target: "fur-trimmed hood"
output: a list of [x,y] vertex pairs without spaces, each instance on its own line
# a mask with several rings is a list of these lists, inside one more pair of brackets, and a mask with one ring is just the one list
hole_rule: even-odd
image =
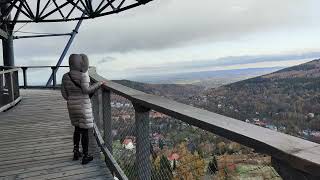
[[88,71],[89,65],[88,57],[84,54],[71,54],[69,58],[69,61],[70,71],[78,71],[84,73],[86,73]]

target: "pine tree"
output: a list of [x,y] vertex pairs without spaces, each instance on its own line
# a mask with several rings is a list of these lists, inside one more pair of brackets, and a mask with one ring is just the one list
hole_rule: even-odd
[[172,172],[170,163],[168,159],[163,155],[162,155],[160,159],[160,170],[159,168],[160,173],[158,174],[162,174],[161,179],[162,180],[171,180],[172,178]]
[[159,141],[159,147],[162,151],[163,150],[164,144],[163,140],[161,138]]
[[213,158],[209,163],[208,170],[211,174],[215,174],[218,170],[218,165],[217,161],[216,156],[213,156]]

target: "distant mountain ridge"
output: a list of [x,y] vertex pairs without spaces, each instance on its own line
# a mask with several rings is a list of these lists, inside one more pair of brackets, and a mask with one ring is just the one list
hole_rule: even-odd
[[[132,80],[146,83],[169,84],[190,84],[203,85],[210,84],[211,87],[216,87],[220,85],[226,84],[237,81],[257,76],[265,74],[276,71],[284,67],[272,67],[270,68],[256,68],[238,69],[224,70],[206,71],[196,72],[180,73],[165,75],[155,75],[141,76],[133,77]],[[217,85],[214,84],[217,82]]]
[[114,80],[114,82],[121,84],[125,86],[151,94],[162,96],[172,99],[176,100],[180,99],[185,99],[195,95],[203,92],[205,88],[200,86],[193,85],[187,84],[154,84],[144,83],[127,80]]

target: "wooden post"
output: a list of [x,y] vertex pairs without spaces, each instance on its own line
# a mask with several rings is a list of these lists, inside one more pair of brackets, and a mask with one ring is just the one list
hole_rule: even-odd
[[55,90],[56,84],[56,72],[55,71],[56,67],[51,67],[52,71],[53,83],[53,87]]
[[94,121],[100,131],[99,113],[99,102],[98,95],[98,91],[96,91],[93,95],[91,99],[92,105],[93,114],[94,118]]
[[23,76],[24,88],[25,90],[27,87],[27,74],[26,73],[27,67],[22,67],[23,72]]
[[[4,79],[4,74],[0,74],[0,92],[3,91],[4,87],[4,80],[3,77]],[[1,72],[1,71],[0,70],[0,72]]]
[[151,145],[150,147],[149,130],[149,113],[150,109],[141,106],[136,104],[134,104],[135,114],[136,136],[136,164],[138,179],[149,180],[151,180],[151,162],[150,155],[151,155],[150,151]]
[[19,80],[19,71],[15,71],[14,74],[15,79],[14,77],[15,89],[16,96],[15,99],[19,97],[20,97],[20,93]]
[[104,138],[105,144],[109,151],[112,153],[112,125],[111,108],[111,92],[107,90],[102,90],[103,109],[103,122]]
[[9,75],[9,84],[8,88],[9,98],[12,102],[15,100],[14,91],[13,75],[13,72],[10,72]]
[[285,179],[292,180],[300,180],[304,179],[309,180],[316,180],[320,177],[316,177],[293,168],[289,165],[284,162],[281,161],[272,157],[271,163],[274,168],[278,173],[281,177],[281,178],[287,180]]
[[100,87],[97,92],[97,97],[98,113],[98,117],[100,132],[101,132],[103,117],[103,103],[102,90]]

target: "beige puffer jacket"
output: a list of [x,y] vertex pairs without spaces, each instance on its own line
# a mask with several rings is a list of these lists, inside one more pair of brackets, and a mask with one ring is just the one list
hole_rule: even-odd
[[93,119],[94,121],[92,110],[92,105],[89,96],[92,93],[100,87],[102,83],[96,83],[90,86],[90,79],[88,73],[89,64],[87,56],[83,54],[80,55],[76,54],[72,54],[69,58],[70,74],[72,79],[81,86],[81,89],[74,84],[70,79],[68,73],[64,74],[62,80],[61,91],[62,95],[67,101],[67,105],[72,126],[79,126],[77,127],[88,129],[93,127]]

